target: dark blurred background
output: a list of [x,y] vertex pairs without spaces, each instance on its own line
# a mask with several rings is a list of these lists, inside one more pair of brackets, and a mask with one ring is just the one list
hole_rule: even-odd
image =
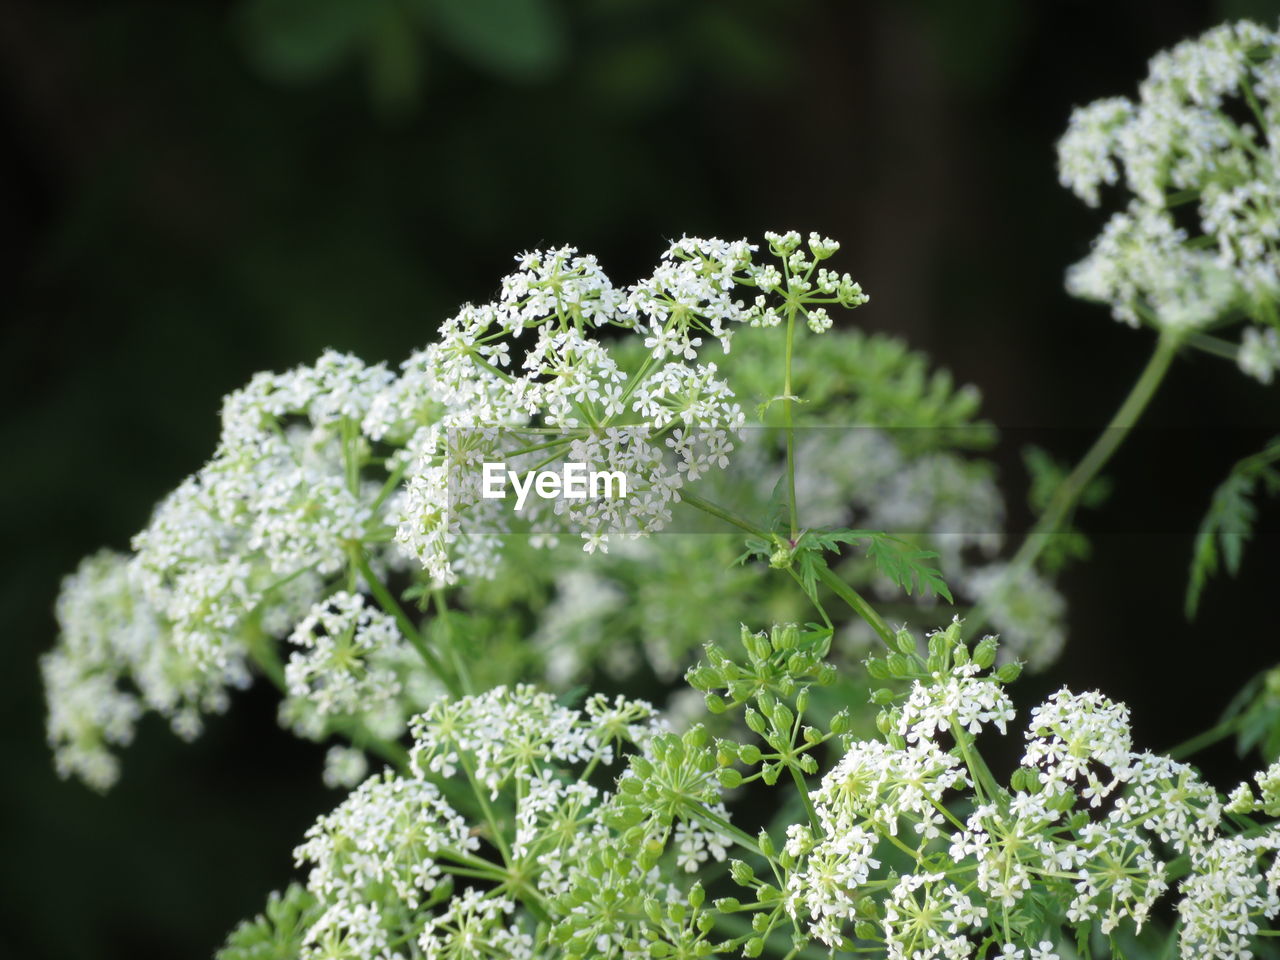
[[[329,346],[397,363],[463,301],[489,297],[516,251],[569,242],[596,253],[619,283],[643,275],[669,239],[687,233],[758,237],[763,228],[818,230],[845,242],[839,261],[875,298],[856,321],[904,336],[985,393],[987,414],[1000,426],[1036,428],[1065,459],[1080,454],[1088,428],[1105,423],[1147,356],[1152,338],[1062,294],[1062,269],[1083,253],[1102,220],[1057,186],[1053,148],[1073,104],[1134,89],[1151,53],[1228,17],[1280,15],[1278,2],[1055,2],[912,0],[703,3],[686,0],[272,0],[84,3],[0,0],[0,230],[5,231],[2,462],[6,657],[0,670],[0,956],[64,958],[203,957],[291,873],[290,852],[308,823],[337,798],[318,785],[322,751],[279,732],[269,692],[249,692],[190,747],[149,717],[125,759],[122,783],[105,799],[55,778],[45,745],[36,658],[55,639],[51,608],[60,577],[100,544],[124,549],[154,503],[212,452],[219,399],[257,370],[305,363]],[[1022,703],[1065,681],[1131,701],[1141,743],[1164,748],[1208,726],[1250,673],[1277,660],[1270,537],[1252,543],[1240,581],[1213,583],[1195,625],[1180,612],[1193,527],[1231,461],[1252,451],[1224,430],[1212,456],[1177,441],[1136,443],[1113,464],[1117,496],[1084,527],[1117,530],[1129,510],[1170,510],[1164,533],[1097,535],[1094,561],[1068,572],[1072,640],[1058,669],[1019,688]],[[1278,425],[1276,397],[1219,359],[1181,359],[1146,423],[1207,430]],[[1226,785],[1240,772],[1226,746],[1204,763]],[[1026,479],[1010,471],[1008,495],[1019,502]]]

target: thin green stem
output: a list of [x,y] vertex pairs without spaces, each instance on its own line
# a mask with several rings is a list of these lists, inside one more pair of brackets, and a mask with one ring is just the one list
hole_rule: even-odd
[[870,604],[855,590],[838,577],[823,561],[817,561],[816,566],[818,579],[825,584],[866,622],[870,625],[886,645],[893,647],[893,632]]
[[785,346],[785,368],[783,394],[783,405],[789,497],[790,538],[793,544],[799,537],[799,531],[795,473],[795,444],[793,414],[792,379],[792,365],[796,314],[798,309],[795,303],[791,303],[788,310]]
[[682,501],[698,509],[766,541],[770,540],[771,536],[768,532],[744,519],[717,505],[686,491],[682,490],[679,495]]
[[437,615],[445,636],[445,649],[463,692],[469,694],[475,691],[465,659],[458,648],[456,635],[454,631],[450,614],[442,589],[438,587],[432,590],[432,598],[436,607]]
[[807,785],[800,770],[795,766],[787,764],[796,786],[810,823],[815,832],[821,833],[822,828],[817,816],[815,808],[810,798]]
[[1211,728],[1179,744],[1167,752],[1171,758],[1180,760],[1189,757],[1210,746],[1233,735],[1238,731],[1243,717],[1238,715],[1223,721]]
[[457,678],[446,671],[442,662],[426,644],[417,627],[407,615],[399,603],[370,567],[366,554],[360,547],[354,546],[349,553],[352,563],[368,584],[373,595],[383,609],[394,618],[401,631],[432,671],[444,684],[451,695],[457,697],[463,695]]
[[1054,492],[1045,510],[1014,556],[992,595],[973,611],[966,622],[966,634],[973,635],[985,625],[990,604],[1026,570],[1032,567],[1052,537],[1059,532],[1081,496],[1118,449],[1148,405],[1165,376],[1181,341],[1177,336],[1166,332],[1161,334],[1154,353],[1121,406],[1081,460]]

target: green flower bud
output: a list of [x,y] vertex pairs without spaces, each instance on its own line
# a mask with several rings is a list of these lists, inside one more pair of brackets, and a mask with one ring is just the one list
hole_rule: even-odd
[[725,767],[718,771],[718,779],[721,786],[727,789],[733,789],[741,786],[743,778],[741,774],[733,767]]
[[899,652],[906,654],[911,654],[916,652],[916,643],[914,638],[905,627],[898,630],[894,637],[894,643]]
[[905,677],[911,673],[911,665],[906,656],[898,653],[890,654],[886,659],[886,664],[889,674],[896,677]]
[[996,672],[995,677],[1002,683],[1011,683],[1017,680],[1022,671],[1022,664],[1016,660],[1001,666]]
[[764,856],[769,857],[775,856],[776,852],[775,846],[767,830],[762,828],[759,833],[757,839],[757,844]]
[[974,651],[974,661],[981,669],[987,669],[995,663],[998,647],[998,642],[995,637],[988,636],[978,643]]
[[784,704],[780,702],[775,705],[772,714],[772,718],[777,729],[783,731],[790,731],[795,719],[793,712]]
[[796,649],[799,643],[800,632],[796,624],[787,624],[780,627],[775,626],[772,632],[771,639],[774,649],[785,652]]

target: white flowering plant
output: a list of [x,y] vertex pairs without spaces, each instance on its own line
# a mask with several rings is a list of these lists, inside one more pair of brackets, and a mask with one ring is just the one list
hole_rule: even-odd
[[[258,675],[280,688],[279,721],[298,736],[328,743],[323,782],[349,794],[306,832],[294,855],[305,875],[229,935],[220,960],[885,956],[899,959],[1266,956],[1280,906],[1280,673],[1253,681],[1228,719],[1168,756],[1135,745],[1127,708],[1097,691],[1060,690],[1021,716],[1006,689],[1024,669],[1049,665],[1066,641],[1056,571],[1084,554],[1073,514],[1099,497],[1098,477],[1183,349],[1227,354],[1268,383],[1277,316],[1272,94],[1280,99],[1280,35],[1237,23],[1157,57],[1137,102],[1111,99],[1076,112],[1059,148],[1062,181],[1093,206],[1123,178],[1132,197],[1066,281],[1072,293],[1108,302],[1119,319],[1156,328],[1157,350],[1107,429],[1070,472],[1029,451],[1037,526],[1004,560],[1003,510],[977,396],[894,339],[835,329],[835,313],[867,302],[859,283],[827,266],[840,245],[817,234],[769,233],[762,243],[685,238],[669,246],[650,278],[616,287],[594,258],[567,247],[522,254],[492,303],[464,307],[396,371],[335,352],[284,374],[261,374],[224,401],[220,442],[209,462],[162,501],[128,554],[97,553],[65,581],[57,611],[62,636],[42,662],[49,706],[48,733],[58,771],[107,790],[143,712],[156,711],[188,738]],[[1280,487],[1271,447],[1233,470],[1197,537],[1189,609],[1219,565],[1235,572],[1258,490]],[[487,491],[484,464],[536,471],[582,462],[629,478],[620,497],[537,497],[519,508]],[[1195,750],[1233,734],[1271,765],[1224,796],[1186,760]],[[662,707],[631,695],[639,687],[661,691]],[[1200,221],[1189,229],[1178,211],[1195,202]],[[1217,334],[1244,321],[1238,348]]]

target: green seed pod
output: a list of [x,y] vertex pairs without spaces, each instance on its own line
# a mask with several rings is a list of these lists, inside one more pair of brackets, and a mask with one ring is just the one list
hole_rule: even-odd
[[898,630],[894,636],[894,644],[899,652],[906,654],[911,654],[916,652],[916,643],[915,639],[905,627]]
[[773,857],[776,853],[776,848],[767,830],[762,828],[757,837],[757,843],[763,855],[767,857]]
[[882,659],[874,658],[869,658],[863,662],[867,673],[871,678],[881,680],[888,679],[890,675],[886,664]]
[[738,756],[744,764],[753,765],[759,762],[762,755],[760,749],[753,744],[746,744],[738,747]]
[[771,637],[771,641],[774,649],[785,652],[796,649],[799,643],[800,632],[796,624],[787,624],[780,627],[774,627]]
[[872,692],[869,700],[874,704],[883,706],[891,703],[895,700],[897,695],[895,691],[889,688],[879,688]]
[[733,767],[724,767],[717,774],[720,785],[726,789],[734,789],[741,786],[743,778],[741,774]]
[[753,709],[749,707],[745,709],[744,718],[747,725],[752,731],[758,735],[763,735],[767,727],[767,724],[763,716]]
[[741,886],[749,886],[755,878],[754,872],[750,866],[741,860],[732,860],[730,864],[730,874],[735,883]]
[[742,949],[744,957],[753,958],[758,957],[762,954],[765,944],[763,939],[759,937],[753,937],[744,944]]
[[988,636],[977,644],[974,651],[974,661],[981,669],[988,669],[995,663],[998,647],[998,642],[995,637]]
[[1011,683],[1017,680],[1022,671],[1022,664],[1016,660],[1001,666],[996,672],[995,677],[1002,683]]
[[727,703],[719,694],[707,693],[704,699],[706,707],[709,713],[716,715],[724,713],[727,708]]
[[834,715],[830,723],[830,729],[833,734],[838,736],[848,732],[850,728],[851,718],[847,708],[841,710]]

